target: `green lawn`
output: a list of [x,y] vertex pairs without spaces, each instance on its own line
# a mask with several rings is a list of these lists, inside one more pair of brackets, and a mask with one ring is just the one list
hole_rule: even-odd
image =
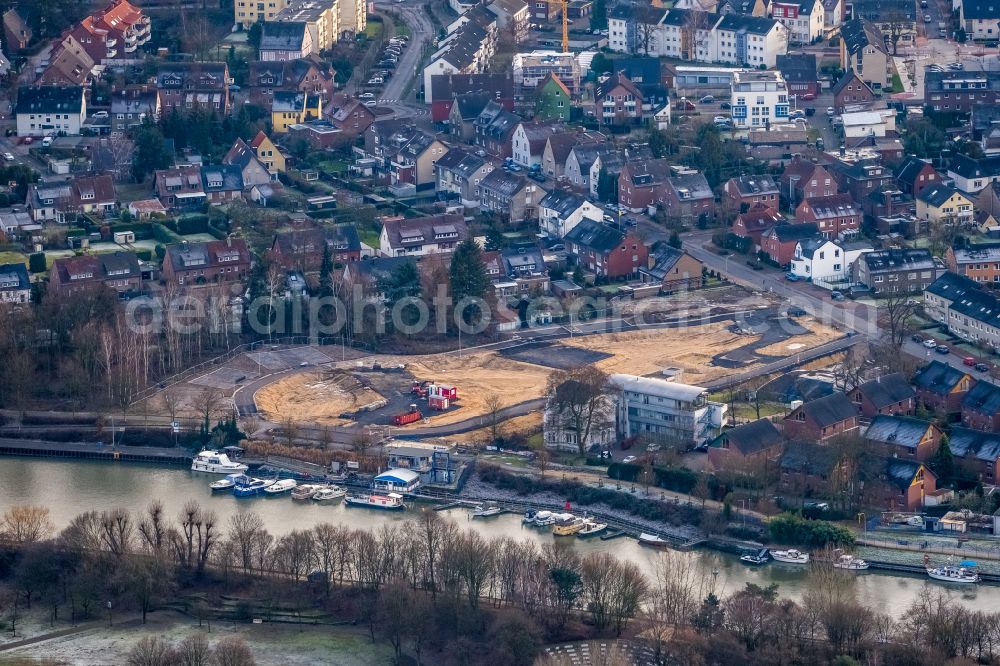
[[398,36],[402,36],[411,37],[411,33],[408,27],[404,24],[400,23],[395,23],[395,34]]
[[364,33],[369,40],[374,39],[380,35],[382,31],[384,26],[381,22],[369,22],[366,26]]
[[21,253],[13,252],[0,252],[0,264],[22,263],[27,265],[27,257]]
[[377,248],[380,247],[380,232],[376,230],[359,228],[358,232],[361,242],[373,248]]
[[899,74],[894,72],[892,78],[892,88],[890,93],[894,93],[903,92],[904,88]]

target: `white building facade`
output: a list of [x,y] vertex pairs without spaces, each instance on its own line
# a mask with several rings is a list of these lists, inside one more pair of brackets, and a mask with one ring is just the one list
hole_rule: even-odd
[[708,389],[664,380],[618,374],[610,376],[611,385],[616,389],[617,408],[616,412],[617,430],[620,437],[641,436],[653,441],[673,444],[679,446],[700,446],[716,436],[721,429],[727,408],[725,404],[708,401]]
[[774,123],[787,121],[789,113],[789,104],[787,86],[780,72],[776,71],[756,71],[736,72],[733,76],[731,99],[731,112],[734,125],[737,129],[742,128],[762,127]]

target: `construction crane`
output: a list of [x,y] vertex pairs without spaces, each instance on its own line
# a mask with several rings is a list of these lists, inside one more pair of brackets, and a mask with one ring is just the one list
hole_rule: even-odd
[[538,0],[541,2],[552,5],[557,5],[561,9],[562,29],[562,53],[569,53],[568,24],[568,14],[567,10],[568,4],[568,0]]

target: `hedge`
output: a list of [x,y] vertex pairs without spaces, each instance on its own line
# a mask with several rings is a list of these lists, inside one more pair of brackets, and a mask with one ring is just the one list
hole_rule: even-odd
[[153,238],[160,243],[167,244],[174,244],[179,243],[183,240],[178,235],[169,229],[163,224],[156,223],[152,225],[153,231]]
[[799,544],[812,547],[822,547],[828,545],[850,545],[854,543],[854,535],[850,530],[826,521],[818,520],[806,520],[792,513],[785,513],[770,520],[768,526],[771,539],[777,543],[792,544]]
[[31,273],[43,273],[47,268],[45,253],[41,252],[30,254],[29,259],[28,268]]
[[[655,486],[682,493],[689,493],[698,482],[698,475],[689,469],[678,467],[653,467]],[[630,482],[638,481],[643,468],[639,465],[630,463],[612,463],[608,468],[608,474],[610,478]]]

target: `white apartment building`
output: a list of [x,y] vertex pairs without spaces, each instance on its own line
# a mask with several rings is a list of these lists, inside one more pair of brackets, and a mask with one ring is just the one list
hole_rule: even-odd
[[234,0],[234,24],[244,30],[248,30],[254,23],[278,21],[304,22],[308,24],[314,41],[318,49],[326,49],[343,37],[353,38],[356,33],[365,31],[367,21],[367,2],[363,0]]
[[844,243],[823,238],[813,238],[801,241],[797,244],[791,261],[790,272],[801,278],[831,282],[843,281],[850,277],[853,264],[863,254],[873,250],[870,246],[860,243]]
[[731,96],[731,114],[735,128],[747,128],[762,127],[769,124],[787,121],[789,113],[789,103],[786,84],[780,71],[743,71],[734,73]]
[[787,28],[790,41],[794,43],[809,44],[824,35],[824,27],[825,19],[824,6],[821,0],[775,0],[771,5],[771,16]]
[[617,405],[616,416],[618,434],[622,437],[642,436],[654,441],[668,442],[680,445],[701,445],[717,435],[722,427],[727,405],[707,400],[708,389],[664,380],[620,374],[610,376],[610,381],[616,392]]

